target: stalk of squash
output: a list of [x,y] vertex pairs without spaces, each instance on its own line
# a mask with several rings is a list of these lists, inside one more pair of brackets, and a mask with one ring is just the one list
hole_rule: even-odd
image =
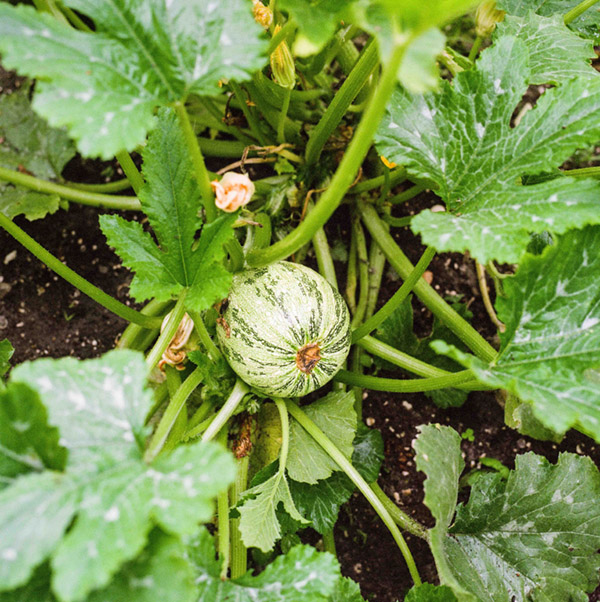
[[228,299],[217,327],[217,336],[223,352],[234,371],[247,383],[265,395],[284,397],[303,396],[321,387],[329,381],[343,365],[350,348],[350,316],[345,302],[339,293],[319,274],[306,266],[283,261],[264,267],[241,272],[235,275]]

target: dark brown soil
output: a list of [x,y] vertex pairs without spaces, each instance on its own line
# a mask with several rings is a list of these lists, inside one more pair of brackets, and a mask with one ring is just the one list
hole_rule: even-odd
[[[432,525],[431,515],[423,504],[422,475],[416,472],[411,444],[421,424],[434,423],[449,424],[461,434],[472,428],[474,441],[463,440],[463,448],[467,469],[477,468],[482,457],[494,458],[512,468],[516,455],[532,450],[554,461],[561,450],[588,455],[600,466],[600,449],[592,440],[572,431],[560,445],[534,441],[505,427],[502,412],[493,393],[473,393],[462,408],[441,410],[421,394],[394,394],[369,392],[364,399],[364,417],[368,425],[380,429],[384,438],[386,459],[379,482],[388,495],[409,514],[427,525]],[[0,340],[7,337],[15,347],[14,363],[45,356],[95,357],[112,348],[125,323],[99,306],[51,272],[4,232],[0,230]],[[400,601],[412,583],[402,558],[389,533],[363,498],[357,493],[342,510],[335,532],[336,545],[344,574],[358,581],[366,598],[378,602]],[[110,294],[127,303],[130,275],[106,244],[97,224],[98,210],[72,205],[68,212],[62,211],[37,222],[16,219],[19,225],[77,272]],[[472,262],[459,255],[442,255],[435,258],[430,268],[434,286],[441,294],[461,294],[475,316],[472,324],[490,340],[495,332],[482,305]],[[423,580],[436,581],[435,566],[427,544],[408,535],[408,541]],[[417,261],[423,249],[407,228],[395,233],[399,243],[412,261]],[[414,300],[416,330],[422,335],[431,327],[431,317],[426,309]],[[432,195],[423,194],[395,213],[415,212],[436,202]],[[84,181],[105,166],[87,163],[79,166]],[[399,284],[387,276],[380,301],[391,296]],[[593,602],[600,600],[600,588],[589,599]],[[5,78],[4,85],[15,85]]]

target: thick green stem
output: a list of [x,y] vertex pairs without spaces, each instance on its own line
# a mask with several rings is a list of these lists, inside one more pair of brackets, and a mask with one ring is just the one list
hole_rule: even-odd
[[480,49],[483,42],[483,38],[482,37],[478,35],[475,39],[473,43],[472,47],[468,56],[468,59],[473,62],[474,62]]
[[337,557],[336,545],[335,544],[334,533],[333,529],[332,529],[323,534],[323,545],[324,551],[328,552]]
[[[240,518],[231,519],[231,578],[235,579],[245,574],[247,570],[247,549],[243,542],[239,528]],[[230,490],[230,502],[232,507],[236,506],[242,494],[247,488],[249,457],[248,455],[238,460],[236,478]]]
[[377,482],[372,482],[369,485],[377,497],[382,503],[396,524],[404,530],[423,539],[428,540],[428,534],[427,529],[417,522],[412,519],[407,515],[391,500],[389,498],[381,488]]
[[381,250],[375,240],[372,239],[369,254],[369,286],[367,304],[365,314],[365,320],[371,318],[375,310],[379,296],[386,260],[385,254]]
[[179,118],[188,150],[194,166],[196,177],[200,190],[202,202],[205,209],[207,222],[211,222],[216,218],[217,214],[211,182],[197,138],[192,126],[188,113],[183,103],[179,102],[174,104],[174,108]]
[[290,89],[286,88],[284,91],[284,96],[282,102],[281,108],[279,114],[277,124],[277,141],[279,144],[283,144],[286,142],[285,129],[285,124],[289,108],[291,91]]
[[590,167],[580,168],[576,169],[564,170],[563,174],[567,176],[579,178],[587,178],[589,177],[600,178],[600,166],[592,166]]
[[258,121],[254,113],[250,109],[247,103],[242,89],[233,79],[229,84],[237,100],[249,126],[253,134],[262,146],[267,146],[268,141],[261,129]]
[[[386,175],[381,175],[376,177],[362,181],[351,188],[349,192],[353,194],[358,194],[378,188],[384,185],[386,180]],[[406,180],[406,171],[404,167],[400,166],[395,168],[388,173],[390,185],[392,188]]]
[[352,315],[354,315],[356,311],[356,292],[358,280],[357,261],[357,243],[356,238],[354,235],[354,230],[352,230],[347,267],[346,290],[346,300]]
[[144,180],[139,170],[138,170],[129,153],[125,151],[121,151],[115,155],[124,173],[137,196],[144,184]]
[[357,386],[377,391],[404,393],[409,393],[422,392],[455,387],[469,383],[473,385],[474,381],[472,372],[467,370],[447,375],[428,378],[416,379],[395,379],[383,378],[354,373],[348,371],[340,370],[333,379],[348,385]]
[[141,210],[141,205],[139,201],[136,197],[126,196],[119,196],[103,194],[92,192],[50,182],[10,169],[0,167],[0,179],[42,193],[59,195],[62,198],[79,204],[109,209],[126,210]]
[[218,434],[221,429],[231,417],[249,390],[248,386],[240,379],[238,378],[233,389],[228,398],[202,436],[202,441],[208,441],[212,439]]
[[[180,441],[187,429],[188,416],[185,410],[179,413],[163,447],[164,451],[174,449]],[[165,365],[165,371],[170,398],[174,397],[182,384],[180,371],[169,365]]]
[[155,328],[160,326],[162,320],[158,317],[147,316],[125,305],[104,292],[65,265],[5,216],[0,212],[0,226],[4,229],[37,258],[58,275],[77,288],[82,292],[107,309],[125,320],[138,324],[146,328]]
[[352,318],[351,327],[356,328],[363,320],[366,310],[369,291],[369,273],[368,254],[366,240],[363,229],[358,218],[355,218],[352,225],[353,229],[353,234],[356,238],[357,250],[357,262],[359,281],[359,295],[355,313]]
[[73,182],[68,181],[63,184],[70,188],[91,192],[102,193],[110,193],[119,192],[131,188],[131,184],[127,178],[123,178],[123,179],[111,182],[102,183],[96,184]]
[[185,300],[187,293],[187,289],[184,289],[180,295],[158,339],[146,358],[147,365],[150,371],[157,365],[167,347],[176,333],[185,313]]
[[314,209],[299,226],[284,238],[268,248],[253,250],[246,259],[251,267],[262,266],[289,256],[311,240],[317,230],[325,224],[341,202],[352,183],[371,145],[372,139],[382,117],[387,103],[395,87],[397,75],[408,41],[396,49],[384,70],[378,86],[365,112],[354,137],[347,150],[326,192],[321,196]]
[[216,361],[223,357],[220,351],[210,336],[202,319],[202,315],[198,312],[188,309],[188,312],[194,323],[195,330],[201,342],[207,351],[211,360]]
[[450,375],[451,373],[431,365],[407,354],[377,339],[367,335],[359,340],[357,344],[368,352],[408,371],[423,377],[437,377]]
[[180,386],[176,393],[171,399],[163,415],[147,449],[144,457],[146,462],[151,462],[161,451],[174,424],[186,401],[191,394],[202,381],[204,375],[201,370],[195,369]]
[[[337,291],[338,288],[337,279],[335,269],[328,242],[324,229],[320,228],[313,237],[312,241],[313,247],[317,261],[319,272]],[[312,202],[309,205],[309,212],[312,208]]]
[[[227,490],[226,490],[217,495],[217,523],[218,545],[218,553],[221,564],[220,579],[223,581],[227,579],[230,561],[230,532],[229,509],[229,495]],[[228,430],[223,429],[219,435],[218,440],[227,449]]]
[[416,184],[410,188],[405,191],[394,196],[390,199],[386,201],[391,204],[400,204],[412,199],[420,193],[427,188],[425,184]]
[[338,91],[317,125],[312,131],[306,147],[305,157],[307,164],[311,165],[317,162],[325,144],[342,119],[350,105],[368,80],[378,64],[377,44],[372,41],[363,51],[361,56],[342,86]]
[[431,248],[427,248],[417,264],[408,275],[402,285],[383,307],[363,324],[357,327],[352,334],[352,342],[355,343],[378,327],[383,322],[393,314],[411,292],[425,271],[435,255],[435,250]]
[[[440,297],[424,280],[419,278],[413,289],[415,293],[427,307],[479,357],[489,363],[498,355],[495,349],[469,324]],[[359,209],[362,218],[368,230],[378,243],[392,266],[403,279],[408,279],[414,267],[396,243],[373,207],[367,204],[361,203]]]
[[[128,348],[137,349],[136,344],[138,342],[139,338],[147,329],[137,324],[131,323],[125,329],[120,337],[116,347],[122,349]],[[172,303],[171,301],[159,301],[154,299],[147,304],[141,311],[142,315],[153,316],[158,316],[163,314]],[[151,330],[152,332],[156,332],[156,328]]]
[[563,20],[566,26],[580,16],[584,12],[598,2],[600,0],[583,0],[582,2],[573,8],[565,14],[565,15]]
[[[288,411],[338,465],[352,481],[365,497],[380,517],[392,535],[400,550],[405,560],[412,578],[416,585],[422,584],[412,555],[400,531],[384,505],[348,459],[344,455],[308,417],[294,402],[287,399],[286,403]],[[415,522],[407,516],[407,521]]]

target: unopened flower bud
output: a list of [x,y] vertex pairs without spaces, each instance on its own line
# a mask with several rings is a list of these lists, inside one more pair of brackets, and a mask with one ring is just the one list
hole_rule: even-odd
[[234,172],[226,172],[220,181],[216,180],[210,183],[215,193],[215,203],[218,208],[229,213],[235,212],[239,208],[245,206],[251,199],[255,190],[255,186],[248,176]]
[[271,26],[273,19],[273,14],[270,8],[266,6],[259,0],[253,0],[253,14],[256,21],[266,29],[267,29]]
[[[284,39],[278,46],[271,55],[270,62],[273,78],[276,83],[283,88],[292,89],[295,87],[295,63],[288,45]],[[275,27],[274,34],[275,36],[281,28],[279,25]]]
[[478,7],[476,13],[476,35],[482,38],[487,37],[495,30],[497,24],[503,20],[505,15],[504,11],[496,9],[496,0],[484,0]]

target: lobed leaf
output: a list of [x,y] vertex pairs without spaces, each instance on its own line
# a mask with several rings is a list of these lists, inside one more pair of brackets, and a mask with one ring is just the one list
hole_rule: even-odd
[[598,382],[595,370],[600,364],[600,260],[594,250],[600,243],[600,227],[589,227],[583,230],[569,232],[538,256],[527,255],[515,275],[505,281],[505,297],[499,297],[497,303],[498,316],[507,326],[506,332],[501,335],[501,348],[497,359],[489,365],[441,344],[436,344],[438,351],[448,353],[473,371],[479,381],[507,389],[524,401],[531,403],[534,414],[545,426],[560,434],[574,426],[600,442],[600,404],[598,398]]
[[31,7],[0,5],[0,51],[5,65],[38,80],[34,102],[34,109],[53,126],[66,126],[82,154],[109,159],[119,151],[132,150],[144,141],[147,132],[155,126],[154,109],[158,106],[184,99],[190,92],[202,95],[217,93],[220,79],[247,79],[252,72],[264,66],[266,41],[261,36],[261,28],[253,21],[250,5],[240,0],[213,2],[206,0],[177,0],[167,3],[157,0],[142,3],[132,0],[69,0],[66,4],[94,20],[97,30],[94,34],[77,31],[44,13],[37,13]]
[[532,12],[521,17],[506,16],[502,23],[498,24],[495,35],[495,40],[505,36],[513,36],[522,40],[525,44],[529,54],[529,66],[530,70],[528,84],[544,84],[549,83],[558,84],[574,78],[595,79],[600,76],[597,70],[592,67],[590,61],[596,57],[592,42],[581,38],[565,26],[561,15],[545,17]]
[[517,262],[528,245],[530,232],[550,231],[556,233],[598,222],[597,199],[600,187],[596,181],[559,178],[525,186],[516,183],[523,176],[547,172],[559,165],[578,148],[592,143],[600,137],[600,79],[576,79],[568,85],[546,91],[535,108],[527,113],[516,127],[511,127],[512,115],[526,89],[528,66],[528,53],[523,43],[513,37],[503,37],[478,60],[478,70],[458,73],[452,85],[443,82],[441,94],[412,97],[401,91],[396,91],[377,137],[379,152],[389,160],[404,165],[416,177],[432,182],[449,209],[446,213],[422,212],[411,221],[411,228],[422,235],[424,242],[440,251],[468,251],[482,263],[494,259],[505,262]]
[[131,285],[131,295],[139,301],[150,299],[168,300],[187,288],[186,306],[197,311],[202,311],[227,295],[233,277],[222,264],[225,256],[224,244],[233,237],[232,225],[236,218],[234,214],[222,216],[203,227],[199,240],[196,240],[196,232],[200,226],[199,212],[201,208],[200,195],[191,158],[177,117],[173,110],[163,109],[158,113],[158,127],[150,136],[143,154],[146,183],[140,192],[140,201],[156,236],[158,246],[138,222],[129,222],[117,216],[100,216],[100,224],[108,242],[120,256],[125,264],[135,272]]
[[135,558],[145,546],[151,529],[156,525],[176,536],[193,536],[199,523],[212,518],[214,497],[234,480],[235,472],[234,460],[217,445],[199,442],[160,456],[149,466],[144,463],[137,439],[145,436],[144,421],[151,399],[145,388],[146,367],[141,355],[130,351],[113,351],[98,359],[80,362],[70,358],[59,360],[37,360],[14,369],[9,391],[23,392],[26,388],[23,382],[36,389],[47,406],[50,422],[61,427],[60,443],[70,451],[65,474],[47,471],[19,477],[0,494],[0,592],[24,585],[36,567],[51,556],[53,590],[61,601],[70,602],[83,599],[92,591],[106,585],[125,563]]
[[459,600],[496,602],[500,600],[562,602],[567,599],[584,602],[597,584],[600,565],[600,510],[597,503],[600,492],[600,474],[590,459],[572,454],[562,454],[556,465],[552,465],[544,458],[531,453],[517,456],[515,468],[504,481],[498,473],[481,476],[473,485],[468,503],[459,505],[454,525],[448,530],[453,514],[452,502],[456,500],[459,472],[462,465],[458,434],[447,427],[424,426],[415,444],[417,466],[427,474],[425,502],[436,518],[436,526],[431,531],[431,546],[442,583],[452,588]]
[[116,350],[108,353],[98,359],[82,362],[73,358],[53,359],[42,359],[22,364],[13,369],[10,381],[27,384],[37,391],[48,412],[49,422],[60,430],[60,443],[69,451],[67,468],[70,472],[87,474],[93,466],[98,469],[128,460],[141,458],[141,448],[136,442],[143,442],[148,432],[145,423],[147,413],[152,404],[152,396],[145,386],[147,369],[142,354],[125,350]]
[[[580,0],[498,0],[498,8],[505,11],[511,15],[522,16],[526,16],[532,11],[539,15],[548,16],[559,15],[562,17],[569,11],[580,3]],[[570,28],[589,38],[594,39],[597,44],[598,36],[598,29],[600,26],[600,13],[597,7],[591,7],[586,10],[569,25]]]

